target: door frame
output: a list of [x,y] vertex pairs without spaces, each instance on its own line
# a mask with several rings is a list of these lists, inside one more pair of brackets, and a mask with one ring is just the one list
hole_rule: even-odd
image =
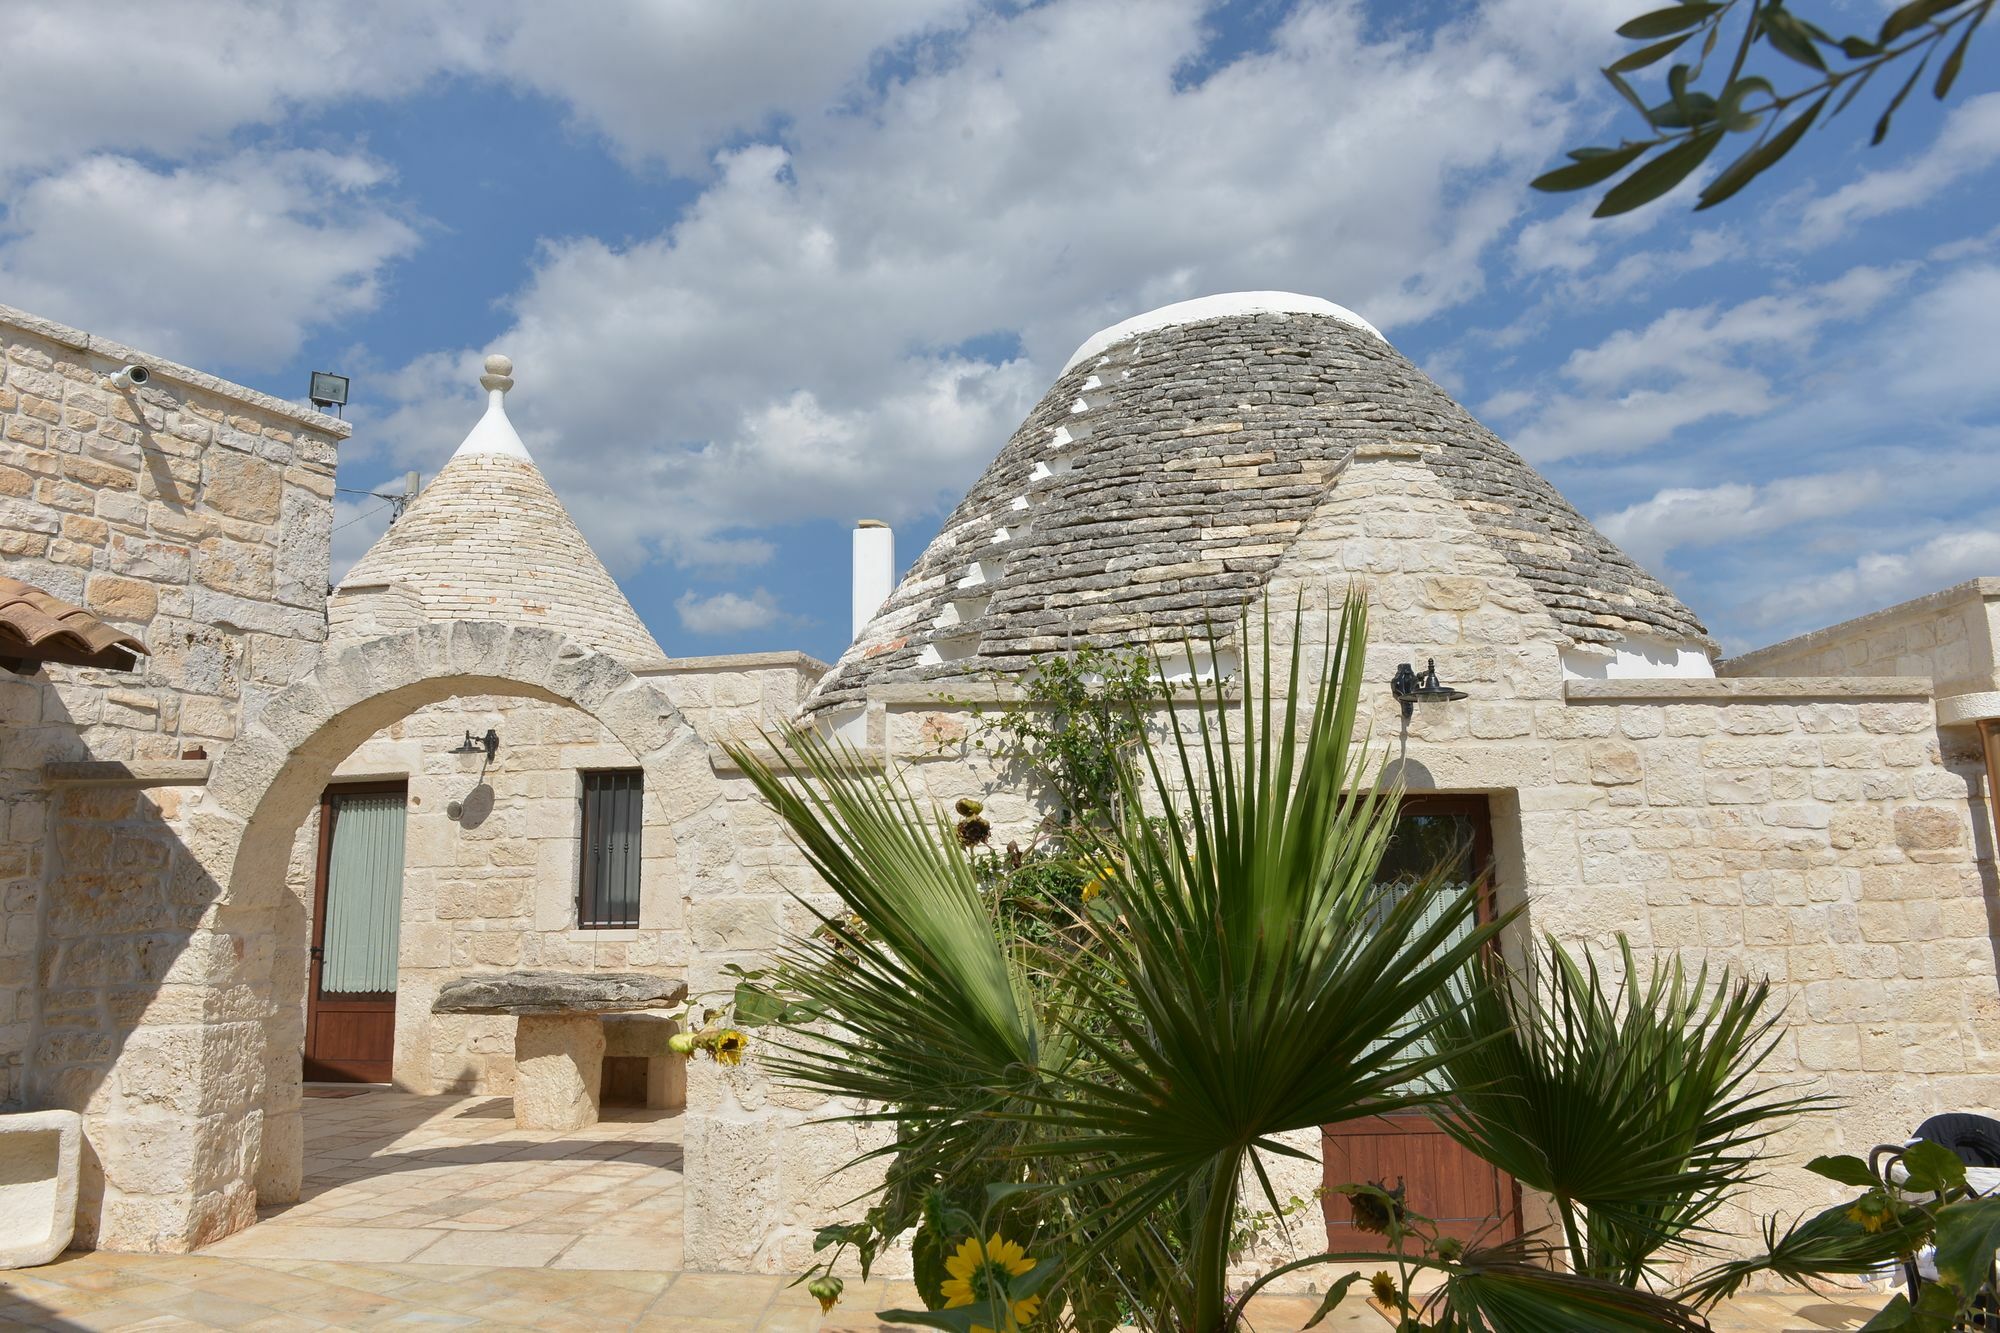
[[[330,874],[330,860],[338,799],[345,796],[403,795],[407,817],[409,781],[405,778],[330,782],[322,791],[318,804],[319,819],[307,963],[305,1034],[301,1055],[304,1081],[363,1082],[389,1082],[389,1077],[375,1079],[360,1076],[353,1061],[325,1061],[311,1054],[321,1009],[320,989]],[[393,1015],[397,991],[352,994],[344,998],[341,1006],[353,1010],[386,1010]],[[388,1061],[393,1067],[393,1047]]]
[[[1498,899],[1491,799],[1485,792],[1447,793],[1427,792],[1406,793],[1397,808],[1397,819],[1414,814],[1461,815],[1469,819],[1473,832],[1471,853],[1476,879],[1475,924],[1486,926],[1498,917]],[[1462,1149],[1496,1173],[1502,1186],[1501,1239],[1511,1239],[1526,1233],[1522,1191],[1518,1179]],[[1409,1111],[1345,1122],[1356,1126],[1374,1122],[1397,1127],[1416,1119],[1430,1120],[1425,1112]],[[1329,1194],[1323,1199],[1323,1216],[1331,1231],[1333,1196]],[[1496,935],[1482,947],[1489,956],[1498,955],[1502,943]],[[1322,1128],[1322,1143],[1332,1136],[1333,1126]],[[1327,1170],[1323,1146],[1322,1175]]]

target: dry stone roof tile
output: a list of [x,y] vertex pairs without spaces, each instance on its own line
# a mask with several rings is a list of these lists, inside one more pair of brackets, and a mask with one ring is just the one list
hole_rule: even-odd
[[549,628],[631,664],[665,656],[535,465],[506,413],[503,399],[514,385],[512,361],[502,354],[487,356],[479,383],[487,394],[487,409],[440,473],[349,572],[328,602],[330,632],[336,637],[407,629],[426,620],[488,620]]
[[1351,319],[1263,311],[1154,328],[1083,358],[1065,371],[962,501],[882,609],[807,700],[808,713],[852,707],[875,684],[949,680],[1028,667],[1033,656],[1073,645],[1176,641],[1212,622],[1228,626],[1257,595],[1359,445],[1398,444],[1415,448],[1575,643],[1604,645],[1634,635],[1707,648],[1707,632],[1688,607],[1596,529],[1524,460],[1384,340]]

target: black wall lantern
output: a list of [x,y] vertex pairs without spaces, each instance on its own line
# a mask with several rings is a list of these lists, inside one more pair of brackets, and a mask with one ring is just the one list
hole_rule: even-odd
[[496,729],[489,728],[483,737],[475,737],[469,730],[465,732],[464,741],[448,753],[467,755],[483,753],[488,764],[496,757],[500,742]]
[[1467,692],[1446,686],[1439,682],[1434,659],[1427,659],[1427,670],[1417,674],[1409,663],[1400,664],[1391,682],[1392,695],[1400,704],[1402,718],[1406,724],[1411,718],[1416,704],[1462,700],[1468,697]]

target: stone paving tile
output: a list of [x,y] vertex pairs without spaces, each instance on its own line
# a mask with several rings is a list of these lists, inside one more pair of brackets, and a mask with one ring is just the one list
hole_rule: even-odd
[[348,1097],[305,1100],[306,1164],[299,1203],[267,1211],[257,1226],[210,1246],[207,1253],[235,1257],[318,1259],[357,1262],[477,1263],[483,1266],[548,1266],[585,1235],[605,1244],[605,1268],[637,1267],[636,1243],[650,1243],[644,1266],[671,1271],[681,1264],[682,1177],[679,1116],[634,1108],[612,1108],[594,1127],[558,1133],[520,1131],[513,1123],[510,1098],[483,1096],[429,1097],[375,1090]]
[[[0,1318],[7,1326],[59,1330],[230,1330],[395,1329],[578,1330],[658,1329],[702,1333],[877,1333],[873,1310],[917,1303],[907,1282],[853,1283],[833,1316],[822,1319],[809,1296],[774,1277],[416,1264],[371,1264],[255,1258],[72,1254],[44,1268],[7,1274],[0,1281]],[[1838,1292],[1818,1295],[1748,1295],[1730,1303],[1714,1317],[1716,1333],[1811,1333],[1860,1328],[1882,1297]],[[1288,1333],[1301,1325],[1315,1303],[1310,1298],[1276,1297],[1252,1306],[1256,1333]],[[1356,1302],[1319,1327],[1335,1333],[1382,1333],[1387,1324]]]

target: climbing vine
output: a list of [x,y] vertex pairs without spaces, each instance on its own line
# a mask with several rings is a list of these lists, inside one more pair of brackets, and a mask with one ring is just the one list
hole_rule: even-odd
[[1030,770],[1059,802],[1056,824],[1108,825],[1116,820],[1124,776],[1133,762],[1144,724],[1145,709],[1162,687],[1153,657],[1143,649],[1113,650],[1086,645],[1058,655],[1034,658],[1030,671],[1020,677],[1021,702],[1004,710],[974,709],[981,723],[973,745]]

